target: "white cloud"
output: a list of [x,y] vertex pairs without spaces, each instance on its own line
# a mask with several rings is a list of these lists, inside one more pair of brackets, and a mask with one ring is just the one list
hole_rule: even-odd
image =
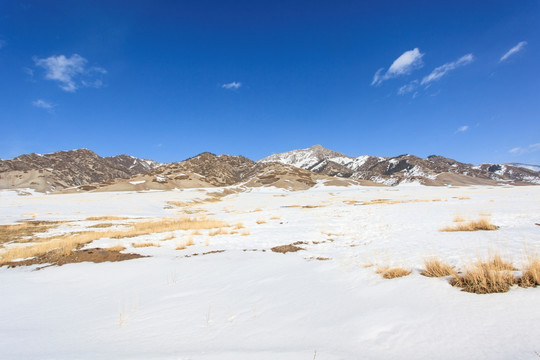
[[469,64],[473,62],[475,58],[472,54],[466,54],[456,61],[444,64],[436,68],[428,75],[423,78],[421,82],[422,85],[427,85],[434,81],[438,80],[444,76],[449,72],[455,69]]
[[418,80],[413,80],[408,84],[404,85],[399,88],[397,93],[400,95],[404,95],[414,91],[417,88],[418,84]]
[[540,143],[534,143],[536,144],[532,144],[527,147],[524,148],[520,147],[516,147],[509,150],[510,153],[521,155],[520,154],[530,153],[533,152],[540,151]]
[[500,58],[499,62],[501,62],[506,61],[509,57],[518,52],[522,50],[527,44],[527,42],[526,41],[522,41],[517,44],[517,45],[513,47],[509,50]]
[[394,61],[384,75],[383,74],[384,68],[380,68],[375,74],[372,81],[371,85],[378,85],[384,81],[388,79],[398,77],[398,76],[410,74],[414,70],[420,68],[423,66],[422,58],[424,54],[420,52],[418,48],[413,49],[405,52],[396,59]]
[[460,127],[459,127],[456,132],[464,132],[468,130],[469,128],[469,126],[468,125],[464,125]]
[[238,89],[243,85],[239,82],[230,82],[232,83],[227,83],[222,85],[221,87],[227,89]]
[[[61,89],[70,92],[76,91],[80,85],[84,86],[101,87],[103,83],[102,83],[101,79],[95,79],[95,77],[106,73],[105,69],[97,67],[86,68],[87,60],[83,57],[77,54],[74,54],[68,58],[63,55],[56,56],[52,56],[42,59],[34,58],[35,65],[45,69],[45,78],[51,80],[58,81]],[[87,78],[78,82],[79,81],[76,80],[81,77]]]
[[517,154],[520,153],[522,153],[523,149],[520,147],[516,147],[511,149],[508,151],[511,153]]
[[54,108],[56,106],[42,99],[39,99],[34,101],[33,100],[32,105],[35,107],[45,109],[49,111],[52,111]]

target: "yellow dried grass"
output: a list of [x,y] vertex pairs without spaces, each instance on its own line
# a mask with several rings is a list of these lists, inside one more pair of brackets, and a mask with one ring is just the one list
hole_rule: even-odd
[[503,260],[498,254],[492,256],[486,261],[479,260],[466,268],[463,274],[453,274],[451,284],[457,287],[461,287],[463,291],[479,294],[500,293],[507,292],[512,285],[517,281],[512,272],[514,268],[511,262]]
[[456,272],[453,267],[443,262],[437,258],[429,258],[424,260],[424,264],[425,270],[422,271],[421,274],[428,277],[441,277],[448,276],[456,274]]
[[475,221],[470,221],[465,223],[461,223],[455,226],[448,226],[441,229],[438,231],[445,232],[469,231],[480,231],[478,230],[486,231],[490,231],[497,230],[499,227],[493,224],[486,218],[482,218]]
[[411,270],[406,269],[398,267],[396,267],[392,268],[387,266],[385,267],[381,267],[377,268],[376,273],[381,275],[384,279],[390,279],[407,276],[411,273]]
[[122,217],[116,216],[108,215],[106,216],[88,217],[84,220],[91,221],[97,221],[112,220],[110,221],[117,220],[126,220],[130,218],[126,217]]
[[162,246],[158,243],[149,242],[147,243],[131,243],[132,247],[136,248],[149,247],[158,247]]
[[518,281],[519,286],[524,287],[535,287],[540,285],[540,259],[538,255],[528,256],[528,264],[526,265],[522,276]]
[[131,228],[126,230],[117,230],[94,232],[86,232],[75,234],[69,234],[46,239],[41,243],[35,243],[25,246],[12,246],[5,249],[0,255],[0,265],[4,264],[14,259],[26,258],[40,255],[55,249],[61,249],[62,252],[67,255],[76,248],[96,240],[104,238],[113,238],[117,239],[140,236],[155,233],[169,232],[177,230],[188,230],[211,229],[226,226],[222,221],[192,218],[181,218],[179,219],[168,218],[157,221],[146,221],[133,224]]

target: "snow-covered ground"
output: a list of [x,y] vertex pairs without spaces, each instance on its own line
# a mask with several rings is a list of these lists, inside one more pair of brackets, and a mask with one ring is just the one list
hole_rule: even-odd
[[[483,295],[467,293],[453,287],[443,278],[428,278],[419,274],[425,257],[437,256],[458,268],[493,251],[512,259],[519,269],[526,253],[540,252],[540,200],[540,187],[427,187],[412,185],[389,188],[367,187],[320,187],[294,193],[268,187],[225,196],[218,202],[204,202],[186,209],[194,216],[205,216],[232,224],[242,223],[250,235],[209,235],[208,229],[194,236],[195,245],[176,251],[177,243],[188,236],[189,231],[174,231],[174,239],[163,241],[167,234],[161,233],[126,239],[100,239],[85,248],[124,244],[125,250],[151,256],[122,262],[78,263],[35,270],[37,266],[0,269],[0,359],[108,359],[112,358],[195,359],[536,359],[540,350],[540,288],[512,288],[508,293]],[[94,193],[20,196],[10,191],[0,192],[0,224],[10,224],[22,219],[69,220],[51,233],[77,232],[97,222],[85,219],[91,216],[124,216],[138,220],[183,216],[184,209],[166,204],[169,200],[187,202],[208,197],[205,190],[190,191]],[[472,220],[487,216],[500,230],[484,232],[439,232],[442,227],[453,225],[456,216]],[[376,266],[400,266],[414,270],[410,276],[388,280],[375,273]],[[306,250],[284,254],[271,252],[270,247],[294,243]],[[131,242],[160,242],[160,247],[132,248]],[[390,199],[392,203],[368,204],[375,199]],[[225,252],[200,255],[217,249]]]

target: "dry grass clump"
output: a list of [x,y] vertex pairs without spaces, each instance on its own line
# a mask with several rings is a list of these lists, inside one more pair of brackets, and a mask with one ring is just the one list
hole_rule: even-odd
[[441,277],[453,275],[457,274],[452,266],[443,262],[437,258],[430,258],[428,259],[424,259],[425,270],[422,271],[421,274],[427,277]]
[[24,221],[20,223],[9,225],[0,225],[0,243],[7,243],[15,241],[20,241],[24,239],[32,236],[37,233],[42,233],[59,226],[63,222],[59,221],[37,221],[33,220],[31,221]]
[[120,244],[118,244],[118,245],[107,248],[105,250],[109,251],[118,252],[125,250],[126,248]]
[[500,255],[496,254],[495,253],[488,261],[484,266],[486,266],[490,269],[492,269],[498,271],[505,271],[503,270],[513,271],[517,270],[514,266],[512,262],[507,260],[502,259]]
[[208,235],[210,236],[223,235],[229,235],[237,232],[231,231],[231,230],[227,228],[218,228],[218,229],[210,231]]
[[277,220],[281,219],[281,215],[278,215],[270,217],[270,220]]
[[241,236],[247,236],[251,234],[249,230],[245,229],[246,230],[242,230],[240,233]]
[[263,224],[267,222],[267,221],[263,219],[260,219],[255,222],[258,224]]
[[453,222],[464,222],[465,220],[466,219],[459,215],[456,215],[454,218]]
[[379,267],[376,271],[377,274],[381,274],[382,277],[386,279],[390,279],[407,276],[407,275],[411,274],[411,270],[406,269],[398,267],[392,268],[391,268],[387,266],[385,267]]
[[192,236],[189,236],[185,241],[177,243],[176,251],[177,250],[181,250],[185,249],[189,246],[193,246],[194,245],[194,241]]
[[117,220],[126,220],[130,218],[126,217],[112,216],[108,215],[110,216],[89,217],[88,217],[84,220],[91,221],[97,221],[112,220],[110,221]]
[[522,287],[534,287],[540,285],[540,260],[537,254],[533,257],[529,257],[527,266],[525,268],[522,276],[518,281],[518,285]]
[[131,243],[132,247],[136,248],[149,247],[158,247],[162,246],[158,243],[148,242],[150,243]]
[[451,282],[452,286],[461,287],[463,291],[479,294],[498,293],[507,292],[511,286],[515,283],[515,278],[512,272],[514,268],[511,262],[502,260],[497,254],[486,261],[478,261],[466,269],[462,275],[454,274]]
[[155,233],[169,232],[179,230],[195,230],[219,228],[227,225],[224,222],[215,220],[211,220],[194,218],[189,218],[172,219],[164,219],[157,221],[151,221],[141,222],[133,224],[132,228],[124,231],[119,231],[109,236],[104,235],[103,237],[119,238],[132,237]]
[[240,222],[236,224],[232,227],[234,230],[239,230],[244,228],[244,226],[242,222]]
[[477,231],[481,230],[486,231],[496,230],[500,227],[493,224],[486,218],[482,218],[475,221],[470,221],[465,223],[461,223],[455,226],[448,226],[441,229],[438,231],[445,232],[468,231]]
[[175,234],[170,234],[161,239],[161,241],[166,241],[173,240],[175,238]]

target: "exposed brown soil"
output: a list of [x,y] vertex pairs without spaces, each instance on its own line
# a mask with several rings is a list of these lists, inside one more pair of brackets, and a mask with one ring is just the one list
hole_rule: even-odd
[[225,250],[212,250],[214,251],[211,251],[207,252],[201,254],[204,255],[212,254],[225,252]]
[[274,252],[283,253],[292,252],[296,252],[300,250],[304,250],[303,248],[296,246],[292,244],[287,244],[289,245],[285,245],[277,246],[270,249]]
[[39,264],[50,264],[49,266],[55,265],[59,266],[72,263],[89,262],[99,263],[104,262],[114,262],[128,260],[137,258],[146,257],[141,255],[132,253],[121,253],[120,251],[100,248],[92,248],[83,250],[73,251],[66,255],[58,250],[54,250],[42,255],[37,256],[33,258],[21,261],[13,262],[9,262],[5,264],[9,267],[27,266]]

